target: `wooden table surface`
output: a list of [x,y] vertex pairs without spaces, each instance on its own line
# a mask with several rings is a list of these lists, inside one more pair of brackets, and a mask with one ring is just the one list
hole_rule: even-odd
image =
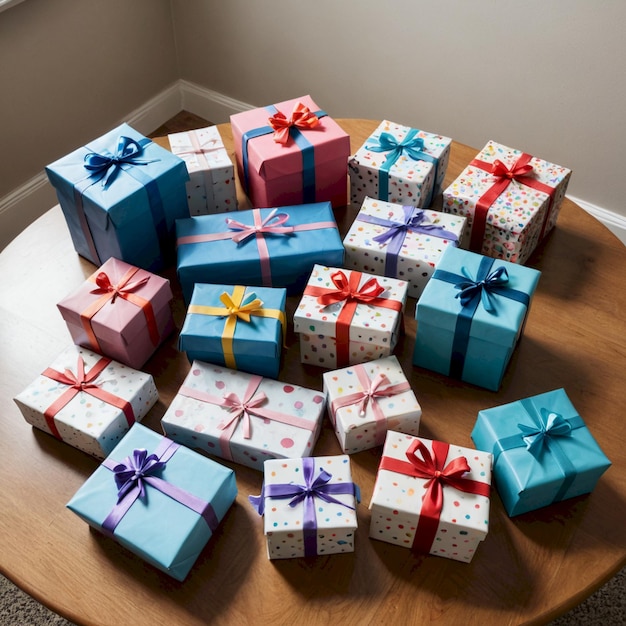
[[[490,392],[411,366],[411,354],[415,334],[414,301],[409,301],[405,334],[396,351],[423,408],[421,435],[473,448],[470,433],[479,410],[563,386],[613,465],[593,493],[510,519],[493,491],[489,533],[470,565],[432,556],[417,556],[409,550],[369,539],[369,504],[380,454],[380,448],[352,455],[353,476],[363,492],[354,554],[270,562],[266,557],[262,521],[247,502],[247,495],[260,493],[261,473],[234,465],[240,495],[183,584],[175,581],[96,532],[64,506],[97,465],[96,460],[27,425],[11,399],[28,384],[72,341],[55,304],[96,269],[75,254],[59,206],[45,213],[0,254],[0,487],[0,571],[32,596],[78,624],[128,624],[329,624],[509,624],[546,622],[579,603],[626,564],[626,414],[624,409],[626,360],[626,249],[608,230],[569,200],[565,200],[556,228],[527,264],[543,271],[525,330],[499,392]],[[143,369],[154,375],[161,398],[143,423],[160,432],[160,419],[190,367],[184,354],[178,353],[174,334]],[[321,369],[300,365],[297,338],[290,332],[280,379],[321,390]],[[350,135],[354,151],[378,124],[368,120],[337,120]],[[451,182],[478,151],[454,143],[446,183]],[[341,451],[326,419],[315,454],[337,454]],[[179,329],[185,315],[173,268],[166,272],[178,296],[174,312]],[[335,211],[343,233],[357,211],[353,206]],[[229,125],[218,127],[232,157],[233,149]]]

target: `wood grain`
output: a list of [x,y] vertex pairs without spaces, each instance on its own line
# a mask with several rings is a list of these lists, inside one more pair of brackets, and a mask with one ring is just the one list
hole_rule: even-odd
[[[470,435],[478,410],[563,386],[613,464],[592,495],[580,497],[510,520],[493,492],[490,531],[470,565],[432,556],[417,556],[404,549],[368,539],[370,501],[380,449],[352,455],[353,476],[363,492],[354,554],[270,562],[266,556],[261,520],[247,503],[247,495],[259,493],[263,476],[254,470],[234,465],[240,495],[185,582],[180,584],[89,528],[64,506],[98,462],[26,424],[11,399],[72,341],[55,304],[96,268],[75,254],[59,206],[53,208],[33,224],[0,254],[0,390],[3,412],[0,422],[0,483],[4,500],[0,508],[0,571],[41,602],[78,624],[199,624],[374,623],[509,624],[546,622],[579,603],[626,564],[626,431],[623,407],[626,364],[626,248],[605,228],[569,200],[565,201],[556,228],[527,264],[543,272],[525,331],[499,392],[490,392],[411,366],[411,353],[415,334],[414,301],[410,301],[405,332],[397,353],[423,408],[422,435],[472,447]],[[185,356],[177,351],[175,334],[143,368],[155,376],[161,398],[143,423],[160,432],[159,421],[190,367]],[[300,364],[297,338],[290,332],[280,379],[321,390],[321,369]],[[355,150],[378,124],[369,120],[337,120],[350,135]],[[454,143],[446,183],[451,182],[476,153],[474,149]],[[337,454],[341,451],[326,419],[315,454]],[[179,328],[185,315],[173,267],[165,271],[176,291],[175,319]],[[355,206],[335,211],[343,233],[356,213]],[[229,152],[234,155],[229,125],[218,126]],[[290,315],[297,301],[289,300]]]

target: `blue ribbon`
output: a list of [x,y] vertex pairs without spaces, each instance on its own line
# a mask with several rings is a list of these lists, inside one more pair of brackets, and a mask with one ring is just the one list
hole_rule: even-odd
[[436,269],[431,278],[454,284],[456,289],[460,290],[455,297],[460,299],[462,308],[457,317],[454,334],[451,357],[449,375],[455,378],[462,378],[463,371],[473,317],[478,307],[481,303],[487,312],[497,315],[495,304],[495,296],[502,296],[516,301],[528,307],[530,303],[530,298],[528,294],[508,287],[508,273],[503,265],[492,272],[490,271],[496,259],[482,256],[475,280],[470,277],[465,267],[461,268],[462,276],[446,270]]
[[[291,137],[300,149],[302,154],[303,182],[303,203],[311,203],[315,202],[316,193],[315,178],[315,167],[314,146],[306,139],[301,131],[297,127],[291,126],[289,130]],[[246,131],[242,136],[242,162],[244,178],[243,185],[246,194],[249,194],[249,156],[248,143],[251,139],[268,134],[274,133],[274,129],[269,125]],[[278,110],[274,105],[269,105],[264,108],[272,115],[277,114]],[[320,110],[312,113],[319,118],[326,116],[326,112]]]
[[418,129],[410,129],[404,138],[400,142],[390,133],[384,132],[380,134],[377,144],[370,145],[366,145],[366,149],[375,152],[390,152],[378,170],[384,174],[379,177],[379,192],[378,199],[384,200],[388,200],[389,196],[389,171],[403,153],[406,153],[409,157],[415,161],[426,161],[434,164],[435,168],[433,182],[426,202],[423,202],[423,206],[429,206],[432,200],[437,178],[438,159],[424,152],[424,139],[415,136],[420,132]]

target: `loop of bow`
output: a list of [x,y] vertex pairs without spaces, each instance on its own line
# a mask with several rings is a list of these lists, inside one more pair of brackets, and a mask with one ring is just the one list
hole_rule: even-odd
[[366,146],[367,149],[376,152],[390,152],[388,160],[394,162],[405,152],[415,161],[423,159],[424,139],[414,136],[410,133],[403,139],[399,142],[391,133],[383,132],[378,139],[378,143]]
[[353,272],[349,280],[343,271],[339,270],[331,274],[331,280],[337,289],[321,295],[317,298],[318,302],[325,306],[344,301],[350,301],[364,303],[369,303],[377,299],[386,289],[379,284],[376,278],[371,278],[367,280],[361,288],[358,287],[359,273]]
[[270,117],[268,121],[274,131],[273,138],[276,143],[286,145],[289,140],[291,127],[295,127],[301,129],[314,129],[319,123],[319,118],[305,105],[299,102],[295,105],[291,115],[288,119],[280,110]]
[[569,421],[559,414],[541,407],[539,414],[539,426],[528,426],[519,422],[518,427],[521,432],[528,451],[536,458],[540,456],[548,444],[548,442],[551,438],[571,436],[572,427]]
[[244,303],[236,304],[231,295],[227,292],[223,292],[220,297],[220,300],[224,305],[227,310],[227,316],[231,317],[233,316],[246,322],[250,322],[251,314],[257,312],[263,308],[263,301],[257,297],[255,293],[249,294]]
[[279,234],[289,234],[294,232],[294,226],[283,226],[288,220],[290,216],[286,213],[278,213],[275,207],[260,223],[251,225],[240,222],[231,218],[226,218],[226,222],[229,228],[238,232],[232,235],[231,239],[237,243],[241,243],[253,235],[266,233]]
[[218,426],[219,429],[224,430],[235,424],[241,419],[243,419],[244,438],[249,440],[251,436],[251,429],[250,414],[255,414],[255,408],[260,406],[267,401],[267,397],[264,392],[260,392],[250,398],[251,394],[247,394],[242,401],[234,392],[224,395],[220,405],[229,408],[231,414],[228,419],[222,421]]
[[131,293],[145,285],[148,281],[150,277],[146,276],[139,280],[131,282],[130,279],[133,274],[127,273],[117,284],[113,284],[107,273],[103,271],[98,273],[95,280],[97,287],[89,292],[96,295],[102,295],[107,294],[111,296],[111,303],[114,303],[117,297],[128,299]]
[[495,311],[492,292],[497,288],[508,283],[509,279],[507,270],[504,266],[500,266],[495,270],[491,272],[483,279],[473,280],[467,276],[465,268],[460,271],[469,279],[458,283],[454,286],[461,291],[454,296],[459,298],[463,307],[467,306],[476,298],[480,298],[483,305],[486,311],[491,312]]
[[[77,362],[77,371],[75,375],[71,370],[66,368],[63,373],[58,373],[55,379],[73,389],[81,391],[90,388],[100,387],[95,381],[102,371],[102,367],[93,367],[88,374],[85,373],[85,362],[79,355]],[[111,362],[107,359],[106,363]]]
[[116,484],[118,488],[118,504],[131,490],[138,490],[138,497],[143,498],[145,489],[144,480],[147,476],[151,476],[157,474],[166,466],[165,462],[159,460],[158,456],[154,454],[148,455],[146,449],[135,449],[132,454],[115,466],[113,470]]

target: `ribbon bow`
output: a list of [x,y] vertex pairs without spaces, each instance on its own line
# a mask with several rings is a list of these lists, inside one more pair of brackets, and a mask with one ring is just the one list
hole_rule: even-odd
[[235,317],[249,323],[251,320],[251,314],[255,313],[263,309],[263,301],[257,297],[255,293],[253,292],[248,295],[243,304],[236,304],[232,297],[228,292],[223,292],[220,297],[220,300],[224,305],[227,311],[226,316],[231,317],[229,318]]
[[374,277],[367,280],[359,290],[358,284],[360,277],[360,272],[352,272],[349,281],[343,271],[339,270],[331,274],[331,279],[337,290],[332,290],[317,297],[317,301],[321,304],[325,306],[343,301],[348,301],[366,303],[370,303],[379,297],[385,290]]
[[264,392],[260,392],[250,398],[251,394],[247,394],[242,401],[235,393],[230,393],[225,395],[219,404],[230,409],[231,414],[227,420],[223,420],[218,426],[219,429],[225,430],[234,425],[243,418],[244,438],[249,440],[251,436],[251,427],[250,414],[255,414],[254,409],[267,401],[267,397]]
[[298,102],[294,107],[292,114],[288,119],[282,112],[278,111],[268,119],[270,126],[274,131],[273,136],[274,142],[286,145],[289,140],[290,134],[290,129],[294,126],[301,129],[312,129],[319,125],[319,118],[304,104]]
[[464,266],[460,271],[469,279],[458,283],[454,286],[461,291],[454,296],[459,298],[464,307],[469,305],[475,298],[479,298],[486,311],[493,313],[495,309],[492,292],[497,288],[508,283],[509,279],[506,267],[502,266],[491,272],[483,279],[473,280],[468,276]]
[[90,388],[97,388],[99,385],[94,382],[98,377],[103,369],[111,361],[107,359],[103,367],[98,366],[92,368],[88,374],[85,373],[85,362],[79,355],[77,362],[77,371],[75,375],[70,369],[66,368],[63,374],[59,373],[55,378],[56,382],[60,382],[77,391],[83,391]]
[[367,387],[360,392],[362,396],[358,404],[359,416],[365,416],[367,405],[369,401],[380,397],[389,397],[390,395],[394,395],[394,391],[387,388],[380,388],[385,385],[390,385],[390,381],[384,373],[378,373],[374,379],[370,381]]
[[372,238],[381,244],[401,236],[405,236],[407,231],[412,228],[416,229],[420,226],[420,230],[429,228],[436,229],[441,228],[433,224],[422,224],[427,218],[422,209],[416,209],[414,213],[411,206],[406,208],[411,208],[411,212],[405,212],[403,221],[391,223],[386,231]]
[[424,139],[416,136],[415,129],[411,129],[415,132],[410,132],[399,142],[391,133],[385,132],[381,133],[377,144],[366,146],[366,149],[376,152],[390,152],[387,158],[388,161],[394,162],[405,152],[414,160],[423,160]]
[[152,476],[160,472],[166,466],[166,462],[160,461],[156,454],[148,454],[146,449],[135,449],[132,454],[127,457],[113,468],[115,481],[118,488],[118,504],[130,492],[134,490],[138,491],[138,497],[143,498],[145,490],[144,479],[148,476]]
[[254,225],[245,224],[231,218],[226,218],[226,222],[229,228],[240,232],[230,238],[237,243],[241,243],[253,235],[268,233],[279,234],[289,234],[294,232],[294,226],[283,226],[289,218],[288,213],[277,213],[278,208],[274,208],[262,221],[255,220]]
[[496,158],[492,165],[490,173],[495,177],[499,179],[506,179],[519,181],[522,177],[526,176],[533,171],[533,167],[530,163],[517,161],[510,170],[506,164]]
[[151,276],[145,275],[142,279],[130,282],[133,273],[127,273],[115,286],[111,281],[108,275],[104,271],[98,273],[95,280],[98,287],[89,292],[93,294],[98,295],[110,294],[112,304],[118,296],[124,299],[129,299],[130,294],[146,284]]
[[92,176],[96,178],[95,182],[102,180],[103,187],[107,188],[117,175],[120,169],[123,164],[137,165],[145,165],[154,161],[137,160],[137,156],[141,155],[143,151],[143,147],[140,143],[133,139],[125,136],[120,136],[118,140],[117,150],[115,154],[100,154],[92,151],[84,156],[84,166],[88,171],[93,172]]
[[538,459],[542,453],[548,446],[548,440],[552,438],[571,436],[572,426],[570,422],[557,413],[541,408],[539,412],[539,426],[530,426],[520,423],[518,425],[527,449],[534,457]]

